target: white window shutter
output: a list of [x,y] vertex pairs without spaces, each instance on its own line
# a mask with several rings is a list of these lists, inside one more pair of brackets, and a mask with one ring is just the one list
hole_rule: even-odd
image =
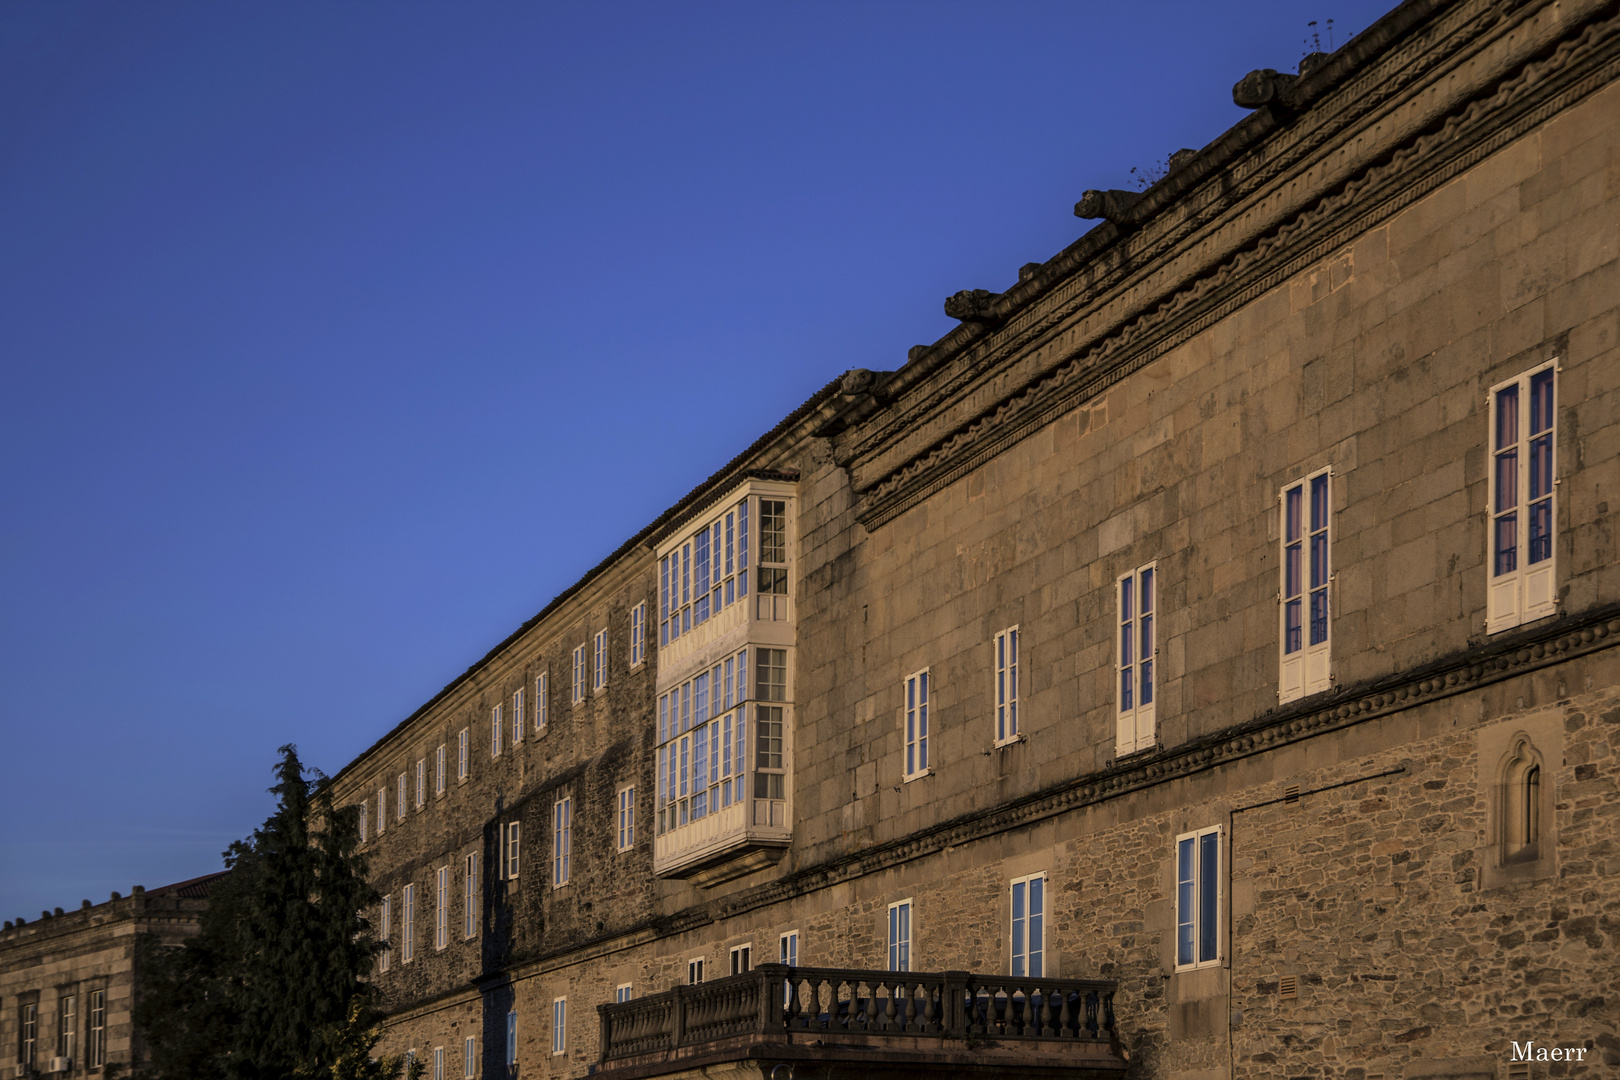
[[[1135,749],[1145,749],[1155,744],[1155,719],[1158,690],[1156,686],[1154,703],[1144,706],[1139,706],[1136,710],[1135,737],[1134,743]],[[1160,677],[1156,667],[1154,677],[1157,681]]]
[[1557,556],[1552,556],[1522,571],[1523,584],[1521,600],[1524,606],[1523,621],[1531,621],[1554,613],[1556,606],[1554,591],[1554,566]]
[[1516,571],[1492,580],[1488,587],[1487,622],[1487,633],[1494,633],[1517,625],[1521,621],[1519,611],[1520,574]]
[[1283,703],[1302,697],[1305,692],[1305,655],[1300,651],[1285,657],[1282,662],[1280,671],[1279,696]]
[[1136,719],[1133,713],[1119,714],[1116,709],[1117,724],[1116,745],[1116,756],[1122,756],[1132,753],[1137,749],[1136,726]]
[[1329,640],[1308,648],[1305,654],[1305,694],[1313,694],[1329,689],[1330,682],[1329,645],[1331,641],[1331,634]]

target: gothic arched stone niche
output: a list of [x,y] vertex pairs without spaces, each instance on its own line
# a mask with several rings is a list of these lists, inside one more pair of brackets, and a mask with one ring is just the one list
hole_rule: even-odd
[[1563,755],[1561,715],[1557,711],[1544,710],[1481,728],[1478,735],[1478,779],[1488,803],[1488,820],[1479,855],[1482,888],[1488,889],[1553,877],[1556,871],[1556,841],[1555,786]]

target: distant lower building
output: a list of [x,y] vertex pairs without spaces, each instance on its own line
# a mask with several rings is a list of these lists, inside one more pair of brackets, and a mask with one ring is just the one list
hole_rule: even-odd
[[0,1077],[95,1077],[116,1064],[127,1078],[143,1058],[131,1016],[140,978],[136,952],[143,937],[158,945],[178,945],[195,933],[212,884],[227,873],[221,871],[148,892],[138,885],[127,898],[115,892],[110,900],[94,906],[86,899],[78,910],[44,915],[35,920],[6,921],[0,932],[0,1046],[11,1052]]

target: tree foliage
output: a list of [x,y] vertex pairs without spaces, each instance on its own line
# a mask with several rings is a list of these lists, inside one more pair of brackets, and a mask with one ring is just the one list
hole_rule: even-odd
[[249,839],[234,843],[224,856],[230,874],[215,883],[197,935],[178,948],[147,949],[142,957],[144,990],[135,1012],[156,1080],[212,1076],[232,1080],[307,1080],[333,1077],[341,1061],[354,1078],[398,1075],[400,1062],[381,1062],[385,1074],[354,1072],[354,1048],[362,1042],[367,1056],[374,1045],[375,1014],[366,977],[378,948],[364,914],[379,898],[366,880],[364,859],[358,854],[358,820],[354,808],[333,809],[326,777],[306,770],[291,745],[282,747],[272,793],[278,797],[275,811]]

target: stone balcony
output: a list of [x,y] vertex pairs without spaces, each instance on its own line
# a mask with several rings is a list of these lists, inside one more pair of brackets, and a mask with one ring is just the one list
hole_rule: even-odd
[[1079,979],[1036,979],[960,972],[925,973],[794,967],[767,963],[747,973],[616,1004],[600,1005],[600,1057],[591,1075],[622,1080],[715,1077],[809,1080],[813,1078],[951,1076],[994,1078],[1050,1077],[1077,1080],[1124,1077],[1127,1062],[1116,1033],[1113,1006],[1116,982]]

